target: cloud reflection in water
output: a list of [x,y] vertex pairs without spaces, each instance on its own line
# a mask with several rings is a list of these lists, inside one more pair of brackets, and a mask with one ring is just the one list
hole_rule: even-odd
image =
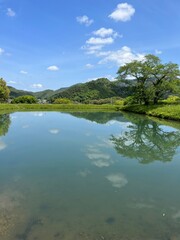
[[4,142],[0,140],[0,151],[4,150],[7,146]]
[[111,183],[113,187],[117,188],[121,188],[125,186],[128,182],[128,181],[125,176],[121,173],[117,173],[115,174],[111,174],[107,176],[106,175],[106,179],[108,179]]
[[91,160],[92,164],[100,168],[104,167],[108,167],[112,164],[114,163],[109,154],[105,153],[101,150],[96,147],[97,146],[90,146],[92,145],[88,146],[86,154],[89,159]]
[[50,133],[55,135],[59,133],[59,129],[50,129],[49,131]]

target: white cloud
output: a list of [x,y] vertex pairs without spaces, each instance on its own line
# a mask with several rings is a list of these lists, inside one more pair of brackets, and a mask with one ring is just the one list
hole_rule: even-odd
[[4,49],[0,48],[0,55],[1,55],[5,52]]
[[107,78],[111,81],[115,81],[117,79],[115,77],[109,74],[110,75],[106,75],[105,78]]
[[127,63],[131,62],[135,60],[143,60],[145,55],[143,54],[138,53],[134,53],[129,47],[125,46],[120,49],[121,50],[113,51],[109,51],[106,57],[99,62],[101,64],[109,62],[113,62],[117,64],[119,66],[121,66]]
[[162,51],[156,49],[155,52],[155,54],[159,55],[162,54]]
[[29,128],[31,126],[27,124],[28,125],[23,125],[22,128],[25,129]]
[[[105,28],[101,28],[97,30],[91,33],[97,37],[92,36],[87,40],[85,45],[80,48],[85,51],[88,54],[93,54],[98,55],[103,48],[108,45],[113,44],[116,37],[122,37],[122,35],[120,35],[112,29],[110,27],[109,29]],[[102,51],[101,54],[104,54]]]
[[104,46],[102,45],[86,45],[82,47],[81,48],[81,49],[86,51],[87,54],[94,54],[101,50]]
[[128,181],[124,175],[120,173],[116,173],[118,174],[111,174],[107,176],[106,175],[106,179],[107,179],[111,182],[113,187],[120,188],[124,187],[128,182]]
[[58,71],[59,69],[59,67],[54,65],[50,66],[47,68],[47,70],[52,71]]
[[92,37],[86,41],[86,44],[98,45],[102,45],[111,44],[115,41],[114,40],[112,37],[104,38],[96,38]]
[[113,35],[114,37],[118,35],[117,32],[116,32],[111,28],[106,29],[108,28],[101,28],[98,30],[93,32],[94,35],[102,37],[111,36]]
[[76,18],[77,22],[81,23],[79,24],[84,24],[85,26],[89,26],[95,21],[93,19],[89,19],[89,17],[85,15],[83,16],[79,16]]
[[41,84],[33,84],[32,87],[35,88],[42,88],[44,86]]
[[94,68],[94,65],[90,64],[86,64],[85,66],[87,69],[91,69]]
[[135,10],[132,5],[131,5],[127,3],[121,3],[117,5],[117,7],[114,12],[113,12],[108,16],[111,18],[116,21],[121,21],[125,22],[131,20],[131,17],[134,15],[135,11]]
[[6,83],[11,84],[16,84],[18,82],[13,81],[9,81]]
[[0,140],[0,151],[4,150],[7,146],[4,142]]
[[11,8],[7,8],[7,13],[6,11],[7,16],[11,17],[15,17],[16,15],[15,10],[14,12]]
[[99,57],[104,57],[109,55],[112,51],[98,51],[100,52],[96,52],[96,56]]
[[27,71],[21,70],[20,72],[21,74],[25,74],[25,75],[29,73]]
[[59,129],[50,129],[49,131],[50,133],[55,135],[59,133]]
[[114,76],[110,75],[101,75],[98,77],[92,77],[87,79],[87,82],[94,80],[95,80],[102,78],[106,78],[110,80],[111,81],[115,81],[116,80]]

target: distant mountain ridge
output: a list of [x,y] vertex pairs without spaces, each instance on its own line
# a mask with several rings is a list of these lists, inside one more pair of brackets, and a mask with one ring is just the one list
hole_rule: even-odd
[[45,99],[51,101],[52,101],[58,98],[67,98],[73,101],[82,102],[86,102],[92,100],[96,100],[114,97],[121,97],[123,98],[128,96],[132,94],[133,90],[133,82],[130,86],[118,80],[114,81],[111,81],[106,78],[100,78],[100,79],[89,81],[90,82],[76,84],[70,87],[66,88],[61,88],[57,90],[50,90],[50,89],[42,91],[37,92],[33,92],[21,90],[16,89],[12,87],[9,87],[10,91],[10,98],[13,98],[24,95],[29,95],[34,96],[39,99]]
[[38,99],[47,99],[47,100],[51,98],[53,95],[57,94],[62,91],[66,89],[67,88],[61,88],[57,90],[51,90],[49,89],[41,91],[35,92],[27,91],[23,90],[19,90],[13,87],[9,86],[8,87],[10,90],[10,98],[14,98],[25,95],[35,96]]

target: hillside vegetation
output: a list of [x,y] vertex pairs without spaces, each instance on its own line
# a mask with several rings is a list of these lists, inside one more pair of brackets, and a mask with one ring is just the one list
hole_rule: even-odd
[[54,90],[47,89],[47,90],[37,92],[33,92],[29,91],[19,90],[10,86],[8,86],[8,87],[10,91],[10,93],[9,97],[12,99],[16,98],[17,97],[27,95],[36,97],[38,99],[45,99],[47,100],[51,98],[55,95],[66,89],[67,88],[61,88],[57,90],[54,91]]
[[34,92],[19,90],[9,86],[10,92],[10,98],[14,98],[25,95],[29,95],[34,96],[38,99],[45,99],[51,102],[58,98],[67,98],[75,102],[86,103],[92,103],[89,101],[94,100],[96,100],[114,97],[120,97],[124,98],[132,94],[133,90],[133,87],[131,83],[131,86],[130,86],[118,80],[112,82],[106,78],[99,78],[101,79],[94,80],[84,83],[77,84],[72,86],[68,88],[61,88],[55,91],[51,90],[47,90],[36,92]]
[[132,92],[132,87],[128,86],[127,86],[123,83],[117,80],[118,81],[111,81],[106,78],[101,78],[99,79],[90,81],[90,82],[78,84],[74,85],[63,91],[52,96],[52,100],[56,99],[57,98],[68,98],[71,100],[76,102],[87,103],[91,102],[91,100],[96,100],[114,97],[121,97],[123,98],[129,96]]

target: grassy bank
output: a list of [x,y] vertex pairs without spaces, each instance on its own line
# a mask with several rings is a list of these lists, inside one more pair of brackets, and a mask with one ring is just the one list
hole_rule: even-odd
[[117,105],[106,104],[102,105],[98,105],[82,104],[40,104],[0,104],[0,112],[5,111],[15,112],[16,111],[47,111],[45,110],[52,111],[58,110],[61,111],[103,111],[115,111],[120,110],[120,107]]
[[151,116],[172,120],[176,120],[180,121],[180,104],[169,104],[152,105],[148,106],[142,105],[134,105],[128,106],[118,105],[104,104],[102,105],[86,104],[36,104],[0,104],[0,113],[6,112],[27,111],[75,111],[87,111],[110,112],[121,111],[119,110],[137,113],[141,114],[145,114]]
[[149,106],[141,105],[123,106],[121,109],[121,110],[131,112],[142,114],[146,114],[147,115],[161,118],[166,119],[172,120],[176,120],[180,121],[180,104],[163,104],[165,105],[159,104],[161,105],[151,105]]

